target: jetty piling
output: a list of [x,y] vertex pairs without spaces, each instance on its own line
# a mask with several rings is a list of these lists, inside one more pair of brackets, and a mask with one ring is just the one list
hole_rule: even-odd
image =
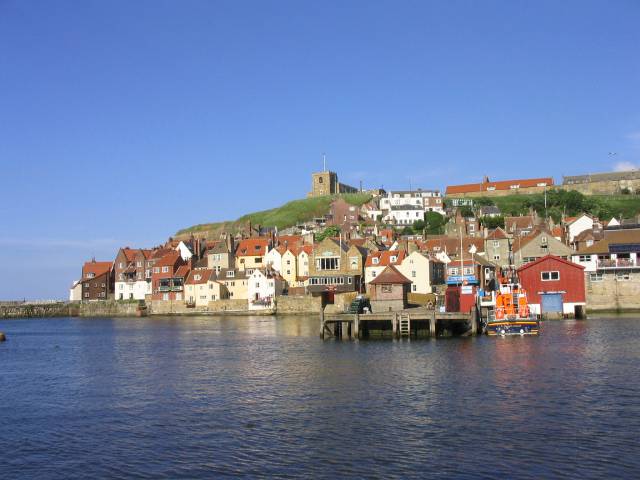
[[474,310],[468,313],[450,312],[439,312],[434,310],[420,309],[412,309],[408,311],[367,314],[326,314],[322,308],[320,314],[320,335],[322,339],[329,338],[355,339],[366,337],[371,330],[379,330],[381,324],[384,332],[390,330],[393,338],[410,338],[415,336],[428,334],[432,339],[437,337],[437,327],[439,320],[448,325],[452,324],[457,325],[456,330],[466,329],[465,335],[479,335],[478,314]]

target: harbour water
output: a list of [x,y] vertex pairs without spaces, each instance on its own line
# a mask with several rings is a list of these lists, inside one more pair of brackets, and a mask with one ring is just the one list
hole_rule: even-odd
[[309,478],[637,478],[640,473],[640,318],[544,322],[541,337],[488,338],[482,337],[415,340],[320,341],[317,317],[246,318],[176,317],[132,319],[39,319],[0,321],[9,341],[0,345],[0,477],[4,479],[288,477]]

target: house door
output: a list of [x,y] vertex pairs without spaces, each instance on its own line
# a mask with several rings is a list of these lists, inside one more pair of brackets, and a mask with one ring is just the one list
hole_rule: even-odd
[[335,292],[332,290],[325,292],[325,304],[334,304],[335,298]]
[[563,313],[563,298],[562,293],[549,293],[547,294],[541,294],[541,309],[542,313]]

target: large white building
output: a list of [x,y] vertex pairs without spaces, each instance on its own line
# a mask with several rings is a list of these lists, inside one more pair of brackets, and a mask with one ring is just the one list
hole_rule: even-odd
[[424,219],[424,213],[432,211],[445,215],[443,201],[439,190],[425,190],[419,189],[415,191],[391,191],[380,199],[380,209],[382,212],[384,220],[398,225],[412,225],[415,221]]

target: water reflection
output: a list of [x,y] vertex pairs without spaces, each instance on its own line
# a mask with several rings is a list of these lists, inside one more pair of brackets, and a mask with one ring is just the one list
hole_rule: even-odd
[[290,316],[276,319],[269,317],[175,317],[136,319],[58,319],[2,322],[10,341],[0,346],[0,403],[5,407],[0,435],[0,466],[6,478],[143,477],[291,476],[308,478],[363,477],[457,477],[518,478],[634,476],[640,466],[635,436],[640,426],[639,385],[634,380],[640,358],[640,321],[633,319],[546,322],[541,337],[467,338],[409,341],[321,341],[318,336],[319,323],[316,317]]

